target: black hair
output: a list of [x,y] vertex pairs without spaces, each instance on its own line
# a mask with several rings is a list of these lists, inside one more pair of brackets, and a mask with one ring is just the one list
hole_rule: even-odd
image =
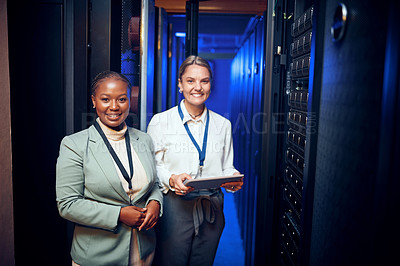
[[95,95],[96,90],[100,83],[104,82],[105,80],[110,79],[120,80],[127,83],[127,85],[128,91],[131,86],[130,82],[127,78],[127,77],[120,73],[108,70],[101,72],[95,76],[95,77],[92,82],[91,87],[91,91],[92,95]]

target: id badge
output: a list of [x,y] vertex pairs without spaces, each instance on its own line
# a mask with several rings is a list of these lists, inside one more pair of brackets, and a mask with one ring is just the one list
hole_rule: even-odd
[[199,165],[199,167],[196,175],[195,178],[201,177],[202,176],[202,172],[203,166]]

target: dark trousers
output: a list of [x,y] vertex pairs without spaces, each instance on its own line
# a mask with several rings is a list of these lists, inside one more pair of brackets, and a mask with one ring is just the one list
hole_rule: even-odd
[[[156,226],[157,239],[157,243],[154,261],[153,265],[162,266],[212,266],[223,229],[225,225],[225,220],[223,212],[223,194],[220,189],[215,194],[209,197],[200,196],[190,199],[177,195],[171,191],[164,196],[163,215]],[[197,224],[197,231],[195,224]]]

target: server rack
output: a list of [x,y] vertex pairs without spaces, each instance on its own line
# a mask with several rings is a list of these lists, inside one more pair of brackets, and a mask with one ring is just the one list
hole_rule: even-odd
[[[371,206],[378,204],[367,195],[380,193],[373,184],[389,178],[385,175],[377,175],[376,151],[380,148],[375,136],[380,130],[378,113],[381,108],[381,92],[384,64],[384,47],[392,47],[393,39],[385,38],[387,2],[375,7],[372,1],[361,2],[355,1],[346,3],[348,28],[342,39],[336,38],[332,31],[336,26],[334,16],[338,10],[343,10],[343,4],[328,0],[315,2],[308,9],[306,1],[297,1],[295,11],[294,23],[291,28],[292,40],[290,44],[291,56],[287,81],[287,128],[285,136],[285,166],[282,181],[282,203],[280,207],[284,213],[280,218],[280,242],[279,263],[286,265],[317,265],[370,264],[374,258],[373,264],[381,264],[392,256],[389,252],[379,253],[378,247],[386,241],[374,242],[368,232],[374,231],[374,220],[385,220],[390,223],[386,217],[371,216]],[[307,14],[312,7],[313,13],[310,28],[311,32],[307,32]],[[370,20],[376,13],[381,15],[378,20]],[[298,12],[302,7],[306,8],[303,13]],[[342,14],[339,19],[347,20]],[[396,238],[393,233],[388,238]],[[310,55],[306,54],[310,46]],[[368,132],[364,129],[368,124]]]
[[[271,77],[266,84],[265,112],[283,112],[286,116],[284,137],[280,136],[277,140],[271,129],[263,139],[263,163],[267,165],[263,169],[258,207],[256,246],[266,248],[256,253],[258,265],[383,265],[397,254],[393,250],[398,249],[398,242],[388,246],[389,239],[398,239],[398,234],[391,231],[388,226],[392,221],[394,205],[398,209],[399,201],[393,185],[398,182],[398,178],[384,173],[396,164],[389,165],[399,152],[385,153],[378,159],[378,152],[387,149],[391,140],[394,148],[399,142],[390,137],[398,132],[392,126],[394,112],[394,97],[398,99],[398,68],[398,34],[393,34],[395,29],[393,17],[386,16],[399,4],[385,1],[377,5],[372,1],[347,1],[339,4],[335,1],[278,1],[273,8],[273,19],[267,19],[268,31],[274,34],[267,38],[267,62],[278,58],[266,73],[266,77]],[[382,102],[382,85],[389,85],[385,89],[397,92],[390,101],[384,97]],[[285,82],[281,81],[279,64],[288,64]],[[332,34],[332,29],[339,26],[346,30],[341,39]],[[284,40],[285,21],[290,23],[288,40]],[[273,115],[269,114],[265,124],[273,128]],[[336,13],[347,6],[347,17]],[[286,53],[285,44],[291,56],[287,61],[284,57]],[[386,161],[387,167],[382,167],[377,163]],[[311,7],[313,11],[312,19],[308,20]],[[294,13],[288,12],[290,6],[294,6]],[[280,151],[284,151],[284,155],[280,156]],[[347,21],[347,28],[342,25]],[[379,143],[377,136],[382,136]]]
[[263,48],[264,46],[264,39],[265,21],[264,17],[255,17],[248,33],[248,35],[231,64],[231,114],[230,118],[232,126],[234,148],[236,156],[234,164],[239,170],[245,174],[245,179],[243,188],[238,192],[234,194],[239,220],[240,229],[246,255],[245,260],[246,265],[254,265],[256,218],[255,214],[257,207],[257,189],[261,170],[260,165],[262,122],[263,115],[262,112],[263,87],[265,56]]
[[140,82],[140,30],[141,8],[141,0],[137,0],[135,1],[122,1],[121,12],[121,19],[120,54],[120,65],[121,73],[125,75],[129,80],[132,86],[131,89],[131,102],[130,113],[127,120],[128,125],[137,128],[139,127],[139,121],[140,113],[139,102],[140,96],[139,92]]
[[304,12],[297,17],[295,16],[292,24],[290,30],[292,41],[290,45],[290,57],[291,57],[286,79],[286,91],[288,110],[286,117],[287,126],[285,132],[285,161],[282,183],[280,218],[279,260],[285,265],[298,265],[301,233],[301,222],[302,208],[303,182],[305,163],[305,150],[307,141],[306,136],[307,125],[310,115],[307,111],[308,99],[308,86],[311,49],[313,7],[311,6]]
[[167,91],[168,80],[169,78],[167,73],[168,67],[167,62],[168,64],[168,17],[165,9],[159,7],[155,7],[156,13],[156,17],[155,21],[156,25],[156,43],[154,46],[155,49],[154,84],[153,113],[158,113],[167,109],[168,92]]

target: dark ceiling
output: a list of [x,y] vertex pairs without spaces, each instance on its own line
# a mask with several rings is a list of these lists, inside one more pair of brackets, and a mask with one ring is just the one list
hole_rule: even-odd
[[[267,0],[203,0],[199,0],[199,13],[213,13],[240,14],[253,14],[262,15],[266,9],[267,5]],[[185,13],[186,0],[155,0],[155,6],[164,8],[169,14],[176,13]]]

